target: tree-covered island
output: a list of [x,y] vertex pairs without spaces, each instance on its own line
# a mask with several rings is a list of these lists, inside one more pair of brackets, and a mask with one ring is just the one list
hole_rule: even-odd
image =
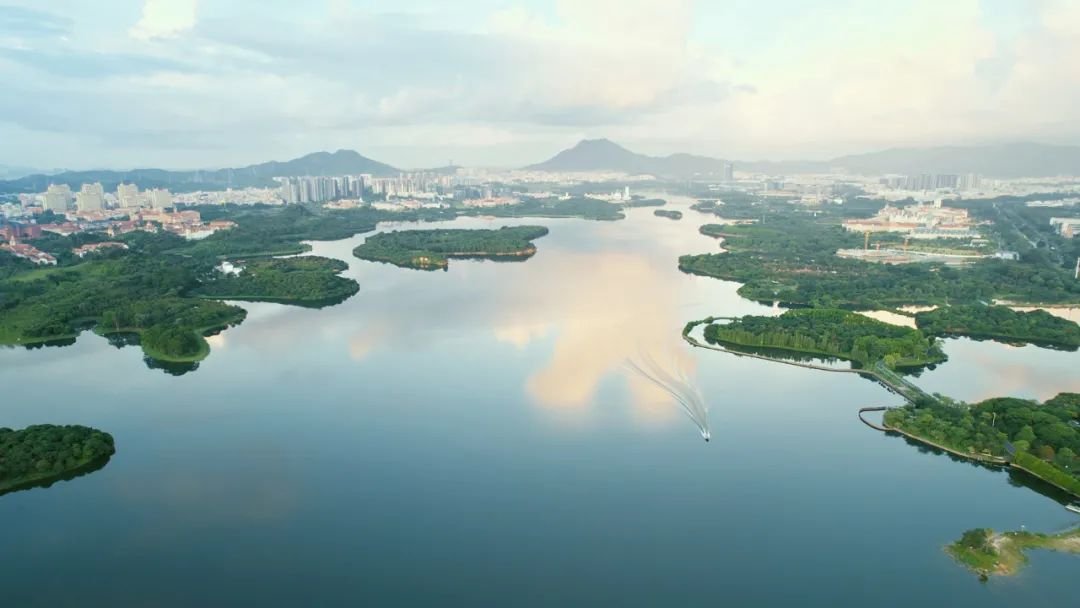
[[393,231],[371,236],[352,251],[356,257],[367,260],[388,263],[401,267],[430,270],[447,268],[449,258],[471,258],[505,260],[525,260],[536,253],[536,248],[532,241],[548,234],[548,228],[540,226],[519,226],[496,229],[444,229]]
[[83,426],[36,425],[19,430],[0,428],[0,495],[25,488],[48,484],[53,481],[73,477],[102,466],[115,451],[113,438],[107,433]]
[[662,217],[674,220],[678,220],[682,219],[683,215],[682,211],[676,210],[657,209],[653,212],[656,217]]
[[809,355],[836,358],[852,361],[863,367],[872,367],[879,363],[890,369],[916,368],[943,362],[946,358],[936,341],[915,330],[885,323],[853,312],[833,309],[794,309],[776,317],[747,316],[724,323],[712,323],[705,327],[704,336],[707,342],[735,348],[774,349]]
[[920,312],[915,315],[916,324],[926,335],[941,336],[964,336],[1014,342],[1040,344],[1075,349],[1080,346],[1080,325],[1072,321],[1055,316],[1043,310],[1025,312],[1015,311],[1005,306],[959,305],[938,308],[932,311]]

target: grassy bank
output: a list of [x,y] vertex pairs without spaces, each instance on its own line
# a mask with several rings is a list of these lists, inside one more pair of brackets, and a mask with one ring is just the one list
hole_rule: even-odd
[[1068,553],[1080,553],[1080,527],[1067,532],[1051,535],[1023,531],[998,533],[988,529],[977,529],[965,531],[961,538],[947,546],[944,550],[958,562],[984,579],[992,575],[1011,576],[1020,571],[1028,562],[1027,551],[1034,549],[1050,550]]

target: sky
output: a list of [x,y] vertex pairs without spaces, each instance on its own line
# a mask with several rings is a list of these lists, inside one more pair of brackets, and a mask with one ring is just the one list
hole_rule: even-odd
[[1031,141],[1080,144],[1080,0],[527,0],[509,3],[492,0],[306,0],[0,0],[0,164],[41,168],[209,168],[288,159],[315,151],[348,148],[392,165],[407,168],[456,164],[506,167],[538,162],[584,138],[607,137],[643,154],[689,152],[731,159],[819,159],[892,147]]

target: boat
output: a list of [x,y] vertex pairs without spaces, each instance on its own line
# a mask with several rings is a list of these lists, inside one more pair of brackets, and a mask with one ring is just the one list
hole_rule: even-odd
[[1070,511],[1075,513],[1080,514],[1080,503],[1073,503],[1065,506],[1066,509]]

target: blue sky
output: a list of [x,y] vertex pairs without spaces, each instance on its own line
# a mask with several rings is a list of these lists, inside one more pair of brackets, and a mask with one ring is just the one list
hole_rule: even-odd
[[1080,2],[1069,0],[605,0],[455,1],[273,0],[0,0],[0,143],[0,164],[42,167],[215,167],[294,157],[314,150],[348,148],[402,167],[456,163],[507,167],[535,162],[585,137],[609,137],[636,150],[657,154],[684,151],[738,159],[819,158],[895,146],[955,144],[1026,140],[1080,144]]

